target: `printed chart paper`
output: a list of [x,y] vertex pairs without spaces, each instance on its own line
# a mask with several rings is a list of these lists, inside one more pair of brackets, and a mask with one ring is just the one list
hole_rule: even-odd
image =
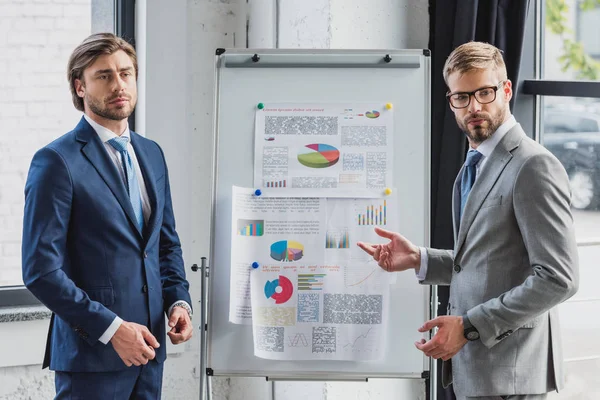
[[266,104],[263,109],[257,109],[255,123],[255,152],[254,185],[263,189],[264,196],[347,197],[379,197],[392,185],[393,155],[393,110],[386,109],[383,103],[349,104],[343,105],[293,104]]
[[[376,360],[384,354],[385,349],[389,300],[389,286],[395,276],[382,269],[356,245],[357,241],[383,243],[387,241],[374,234],[373,227],[378,226],[392,230],[396,230],[395,196],[373,199],[345,198],[341,199],[272,197],[255,196],[252,189],[233,187],[230,300],[230,322],[252,324],[256,356],[269,359],[292,360],[326,359],[335,360]],[[258,267],[252,268],[254,262]]]

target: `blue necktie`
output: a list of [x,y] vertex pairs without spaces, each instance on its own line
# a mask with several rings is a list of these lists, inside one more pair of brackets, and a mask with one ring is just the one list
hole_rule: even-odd
[[129,137],[115,137],[107,142],[121,154],[121,159],[125,176],[126,187],[139,229],[142,231],[144,222],[141,195],[137,177],[132,160],[127,150],[127,145],[129,141]]
[[462,218],[463,212],[467,199],[475,181],[476,175],[476,166],[482,157],[482,154],[475,150],[469,150],[466,158],[465,165],[463,173],[461,180],[461,200],[460,209],[459,220]]

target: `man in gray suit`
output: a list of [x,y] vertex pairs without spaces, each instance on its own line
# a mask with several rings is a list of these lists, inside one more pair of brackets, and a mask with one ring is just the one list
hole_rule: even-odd
[[459,399],[536,399],[544,399],[549,391],[561,389],[564,385],[559,320],[556,306],[573,295],[578,289],[578,258],[570,205],[570,192],[567,174],[558,160],[542,146],[527,137],[510,112],[509,105],[513,90],[500,51],[490,44],[470,42],[455,49],[444,64],[444,77],[449,90],[447,97],[458,124],[467,136],[470,147],[466,162],[455,181],[453,193],[454,251],[418,247],[399,234],[376,228],[379,235],[390,240],[387,244],[358,243],[360,247],[373,256],[386,271],[415,270],[421,284],[450,285],[448,315],[429,320],[417,330],[424,333],[437,327],[437,333],[428,341],[423,339],[414,345],[427,356],[444,360],[442,371],[444,387],[454,382],[454,391]]

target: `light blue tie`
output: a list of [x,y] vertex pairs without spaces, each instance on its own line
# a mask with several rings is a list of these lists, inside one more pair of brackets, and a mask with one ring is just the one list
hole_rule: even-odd
[[475,181],[476,175],[476,166],[482,157],[482,154],[475,150],[469,150],[466,157],[465,166],[461,180],[461,202],[460,209],[459,220],[462,218],[463,212],[467,199]]
[[125,179],[126,187],[139,229],[142,231],[144,222],[141,195],[138,181],[132,161],[127,149],[127,145],[129,141],[129,137],[115,137],[107,142],[121,154],[121,159],[125,175]]

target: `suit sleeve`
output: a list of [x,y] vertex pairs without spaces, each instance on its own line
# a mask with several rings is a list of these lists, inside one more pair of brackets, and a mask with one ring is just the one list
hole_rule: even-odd
[[443,250],[427,248],[427,272],[424,280],[420,281],[421,284],[434,285],[449,285],[452,277],[453,255],[453,250]]
[[159,147],[164,164],[165,176],[165,191],[164,195],[165,199],[162,224],[160,229],[159,260],[165,314],[167,313],[171,305],[179,300],[186,301],[191,308],[192,302],[189,293],[189,284],[186,277],[180,241],[177,233],[172,203],[168,171],[166,164],[164,155]]
[[499,296],[473,308],[467,312],[468,318],[479,331],[483,344],[489,348],[531,320],[574,295],[578,288],[579,277],[578,270],[578,256],[572,216],[570,208],[570,193],[567,174],[559,161],[548,153],[534,155],[524,163],[517,175],[513,192],[513,206],[516,220],[528,254],[531,267],[531,273],[524,282]]
[[[73,193],[73,186],[70,174],[64,160],[56,150],[46,147],[37,152],[32,161],[25,188],[25,201],[22,246],[22,266],[23,280],[27,288],[46,306],[59,317],[71,325],[90,344],[94,345],[116,317],[114,313],[98,302],[92,301],[84,291],[77,287],[71,278],[65,273],[64,268],[69,263],[67,242]],[[70,266],[76,268],[82,266]]]

